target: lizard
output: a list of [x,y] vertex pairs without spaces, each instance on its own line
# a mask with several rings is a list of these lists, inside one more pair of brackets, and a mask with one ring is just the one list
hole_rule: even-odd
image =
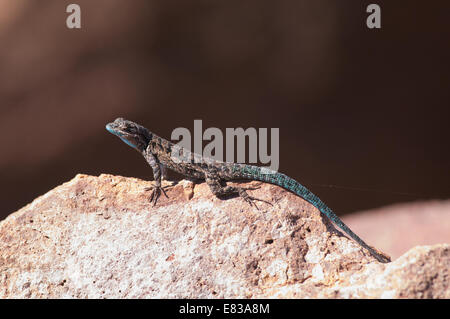
[[237,195],[250,205],[254,205],[254,201],[266,201],[250,196],[246,191],[255,189],[259,187],[238,187],[226,185],[226,181],[241,180],[253,180],[277,185],[299,196],[314,206],[360,245],[366,249],[380,262],[390,262],[390,258],[379,252],[367,244],[346,225],[324,202],[303,185],[286,175],[266,168],[247,164],[219,161],[196,154],[153,133],[146,128],[134,122],[118,117],[115,121],[106,125],[106,130],[117,136],[125,143],[141,153],[152,169],[155,182],[153,186],[146,188],[146,190],[152,190],[150,201],[154,206],[161,194],[167,195],[161,183],[161,179],[166,179],[166,169],[173,170],[191,180],[205,180],[212,193],[219,198],[231,195]]

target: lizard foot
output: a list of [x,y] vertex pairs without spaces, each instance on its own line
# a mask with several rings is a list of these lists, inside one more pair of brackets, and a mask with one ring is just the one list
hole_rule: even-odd
[[161,196],[161,194],[162,192],[167,199],[168,197],[164,189],[171,186],[163,186],[165,187],[157,186],[151,186],[145,188],[145,191],[152,190],[151,196],[150,199],[150,203],[153,203],[153,206],[155,206],[159,197]]
[[273,204],[267,201],[250,196],[246,191],[247,190],[254,190],[260,188],[259,186],[257,187],[251,187],[243,188],[239,188],[238,192],[239,196],[243,198],[245,202],[247,202],[250,206],[254,206],[255,207],[259,210],[258,206],[256,205],[255,201],[260,201],[268,204],[272,206],[273,206]]

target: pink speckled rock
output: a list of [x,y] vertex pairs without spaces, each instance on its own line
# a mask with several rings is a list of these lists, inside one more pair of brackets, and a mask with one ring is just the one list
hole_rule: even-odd
[[97,176],[77,175],[74,179],[48,192],[0,223],[0,298],[271,298],[356,298],[403,297],[450,298],[448,285],[450,262],[450,250],[448,245],[416,248],[390,264],[380,264],[357,244],[340,233],[313,207],[300,198],[273,185],[263,184],[261,188],[251,192],[254,196],[270,201],[273,206],[258,202],[259,210],[251,207],[239,198],[221,200],[213,197],[206,184],[187,187],[185,183],[179,183],[168,190],[168,199],[163,196],[154,208],[149,204],[148,195],[143,189],[151,183],[137,179],[106,175]]

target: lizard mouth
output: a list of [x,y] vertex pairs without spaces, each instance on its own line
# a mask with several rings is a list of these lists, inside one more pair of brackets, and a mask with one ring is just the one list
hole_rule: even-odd
[[119,132],[113,127],[113,123],[110,123],[106,125],[106,130],[111,133],[115,135],[118,135],[119,137]]
[[105,126],[107,131],[117,136],[124,142],[128,145],[134,148],[136,148],[136,145],[126,138],[126,134],[124,134],[115,128],[113,124],[115,123],[110,123]]

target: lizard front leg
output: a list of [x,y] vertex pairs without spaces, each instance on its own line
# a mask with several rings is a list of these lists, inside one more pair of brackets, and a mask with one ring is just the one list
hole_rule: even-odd
[[246,187],[248,188],[241,187],[227,186],[229,185],[223,186],[219,177],[214,174],[206,174],[205,180],[211,191],[215,196],[220,197],[230,195],[237,195],[242,198],[251,206],[255,206],[258,210],[259,209],[253,201],[261,201],[271,205],[272,204],[268,202],[248,195],[247,190],[255,190],[261,187]]
[[164,165],[160,163],[159,166],[160,166],[161,176],[162,180],[166,180],[166,181],[168,180],[168,176],[167,169]]
[[152,190],[152,193],[150,198],[150,202],[153,202],[153,206],[155,206],[159,197],[160,197],[161,193],[163,193],[168,199],[168,197],[165,191],[161,185],[161,166],[162,166],[158,160],[151,152],[148,146],[143,153],[144,157],[152,169],[155,182],[155,185],[147,188],[144,190]]

